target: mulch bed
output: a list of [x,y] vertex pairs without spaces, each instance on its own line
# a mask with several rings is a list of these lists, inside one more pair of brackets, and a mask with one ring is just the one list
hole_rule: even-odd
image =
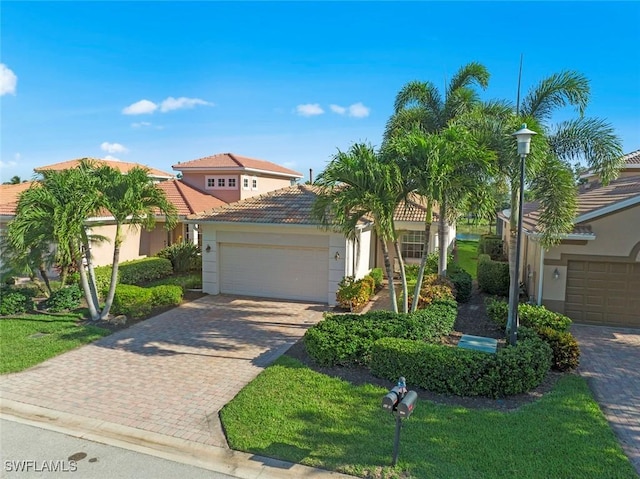
[[[529,392],[504,398],[496,399],[480,397],[463,397],[434,393],[408,384],[408,387],[418,392],[420,398],[429,400],[441,404],[460,406],[477,409],[490,409],[504,411],[513,411],[525,404],[535,401],[551,390],[562,374],[551,371],[540,386]],[[468,334],[498,339],[499,347],[505,344],[504,337],[504,331],[492,322],[487,316],[484,302],[486,295],[478,291],[476,285],[469,302],[460,304],[458,310],[458,316],[454,326],[455,330],[444,342],[455,346],[462,334]],[[388,381],[375,377],[364,367],[351,368],[338,366],[334,367],[320,367],[307,355],[302,338],[288,350],[285,354],[300,361],[311,369],[326,375],[343,379],[355,385],[372,384],[388,388],[395,386]]]

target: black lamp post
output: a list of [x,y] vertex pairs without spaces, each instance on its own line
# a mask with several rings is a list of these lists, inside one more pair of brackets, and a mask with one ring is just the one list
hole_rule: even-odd
[[[520,130],[512,134],[517,139],[517,150],[520,157],[520,184],[518,208],[518,226],[516,242],[515,273],[515,280],[511,282],[510,287],[509,306],[507,328],[507,332],[509,336],[509,343],[514,346],[517,341],[517,332],[519,324],[518,316],[520,265],[523,225],[522,226],[523,217],[524,188],[525,168],[525,160],[530,151],[530,145],[532,136],[538,134],[527,128],[526,124],[523,124]],[[513,216],[513,207],[511,213]]]

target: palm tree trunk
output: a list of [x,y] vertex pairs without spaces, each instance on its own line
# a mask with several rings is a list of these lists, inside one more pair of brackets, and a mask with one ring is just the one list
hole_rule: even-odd
[[398,313],[398,308],[395,289],[395,286],[393,278],[393,270],[390,259],[388,247],[385,240],[380,235],[380,240],[383,253],[384,262],[388,280],[388,284],[391,304],[392,309],[394,313]]
[[399,263],[402,286],[403,296],[402,294],[403,302],[403,313],[408,313],[408,289],[407,284],[405,267],[400,248],[399,243],[396,238],[394,242],[394,247],[395,253]]
[[77,260],[77,265],[79,272],[81,280],[81,284],[83,291],[85,295],[85,299],[87,303],[91,320],[96,320],[100,319],[100,315],[97,309],[96,305],[93,301],[92,292],[90,288],[89,283],[88,277],[83,265],[82,256]]
[[448,250],[446,242],[448,234],[448,224],[446,216],[446,199],[443,197],[440,205],[439,216],[439,227],[438,231],[439,243],[439,258],[438,273],[440,277],[446,277],[447,271],[447,266]]
[[414,291],[413,299],[411,308],[411,312],[415,312],[417,309],[422,282],[424,277],[424,273],[428,256],[428,250],[432,217],[432,207],[433,209],[432,201],[429,199],[427,203],[425,223],[425,236],[423,246],[423,252],[420,265],[418,272],[416,285]]
[[98,310],[100,305],[96,284],[94,266],[93,267],[92,257],[89,239],[86,230],[82,229],[82,244],[84,248],[84,255],[86,259],[87,263],[87,267],[88,277],[87,281],[89,290],[91,294],[91,299],[93,303],[96,310]]
[[113,259],[112,267],[112,271],[109,290],[106,298],[104,307],[101,314],[101,319],[104,319],[108,317],[115,295],[116,288],[118,280],[119,256],[122,242],[121,233],[121,226],[119,222],[116,225],[116,231],[115,235]]
[[[50,295],[51,295],[52,291],[49,278],[46,269],[45,265],[41,263],[38,268],[40,274],[43,280]],[[64,280],[62,283],[63,287],[64,285]]]

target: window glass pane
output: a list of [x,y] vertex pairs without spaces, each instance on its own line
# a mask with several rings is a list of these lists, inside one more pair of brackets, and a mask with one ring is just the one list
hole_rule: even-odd
[[219,180],[218,178],[218,187],[224,187],[225,185],[225,180],[224,178],[220,178]]
[[421,259],[423,254],[424,246],[424,241],[425,235],[424,231],[409,231],[402,236],[401,241],[401,252],[404,258]]
[[247,188],[249,187],[249,180],[246,178],[244,178],[243,183],[244,187]]
[[231,187],[235,187],[236,185],[236,179],[232,178],[231,177],[228,181],[228,186]]
[[257,179],[253,179],[252,182],[252,186],[253,188],[257,188]]
[[208,178],[207,181],[207,187],[214,187],[215,185],[215,180],[211,178]]

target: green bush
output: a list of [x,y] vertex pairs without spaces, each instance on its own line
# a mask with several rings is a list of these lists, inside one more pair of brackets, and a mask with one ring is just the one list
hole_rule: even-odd
[[376,289],[380,288],[382,286],[383,278],[383,272],[382,268],[374,268],[369,272],[369,276],[371,276],[374,280]]
[[551,348],[533,332],[524,328],[516,346],[507,346],[492,354],[444,345],[389,337],[379,339],[372,346],[370,367],[374,375],[390,380],[395,380],[400,373],[406,378],[407,383],[421,387],[434,392],[467,396],[501,397],[525,392],[539,385],[546,375],[551,365]]
[[182,302],[183,296],[183,291],[181,287],[176,285],[160,285],[149,288],[152,294],[152,307],[178,306]]
[[[561,332],[568,330],[572,322],[570,318],[559,313],[553,312],[547,309],[543,306],[520,303],[518,309],[519,324],[523,326],[530,327],[536,330],[543,328],[549,328]],[[502,327],[506,326],[508,315],[508,304],[503,301],[490,298],[486,300],[487,312],[489,318]]]
[[509,263],[494,261],[487,254],[482,254],[478,256],[477,276],[478,286],[483,291],[489,294],[504,296],[508,296],[509,292],[510,279],[509,272]]
[[83,293],[76,283],[59,289],[52,293],[50,297],[46,300],[45,305],[49,312],[58,312],[75,309],[80,306],[80,302],[83,296]]
[[172,265],[170,260],[164,258],[154,257],[150,257],[124,262],[119,265],[119,282],[123,284],[140,285],[147,283],[153,280],[164,278],[173,275],[173,270]]
[[189,274],[185,275],[172,276],[165,278],[153,281],[147,284],[148,287],[163,285],[172,285],[179,286],[185,291],[191,289],[202,289],[202,274]]
[[489,255],[492,260],[502,260],[504,257],[504,248],[503,241],[501,237],[496,235],[482,235],[478,243],[478,254],[485,254]]
[[152,290],[149,288],[144,288],[139,286],[123,284],[118,284],[115,293],[111,313],[117,315],[125,315],[130,318],[139,318],[148,315],[152,309]]
[[370,297],[374,295],[376,290],[375,281],[370,275],[365,275],[361,280],[368,288]]
[[458,267],[447,269],[447,276],[453,285],[454,286],[456,302],[467,302],[471,296],[473,288],[473,281],[471,275],[466,271]]
[[451,332],[457,315],[457,306],[454,300],[434,302],[428,308],[407,314],[398,314],[386,311],[374,311],[362,314],[327,315],[324,320],[310,328],[303,337],[308,354],[321,366],[368,364],[370,359],[372,343],[383,337],[397,337],[427,341],[436,341]]
[[[110,265],[95,267],[94,270],[95,279],[97,292],[101,299],[104,299],[109,289],[110,283],[111,282],[112,268]],[[120,278],[121,271],[119,269],[118,274],[118,278]]]
[[336,293],[336,299],[340,307],[352,311],[356,311],[362,308],[369,300],[373,291],[373,279],[367,280],[354,280],[354,276],[347,276],[339,283],[337,292]]
[[183,242],[175,243],[163,249],[156,256],[170,260],[173,268],[173,271],[177,273],[183,273],[196,270],[201,268],[201,252],[199,247],[194,243],[186,241],[181,241]]
[[580,355],[579,345],[571,333],[567,331],[558,331],[548,327],[543,327],[537,330],[538,335],[551,347],[553,354],[553,369],[557,370],[562,372],[572,370],[578,367]]
[[14,290],[8,287],[0,288],[0,316],[20,314],[34,309],[34,303],[32,297],[28,294],[19,290]]
[[[455,300],[455,289],[452,282],[445,278],[441,278],[436,274],[426,274],[423,279],[417,308],[421,309],[426,307],[435,301],[448,300]],[[413,295],[410,291],[409,302],[409,306],[411,306],[413,302]]]

